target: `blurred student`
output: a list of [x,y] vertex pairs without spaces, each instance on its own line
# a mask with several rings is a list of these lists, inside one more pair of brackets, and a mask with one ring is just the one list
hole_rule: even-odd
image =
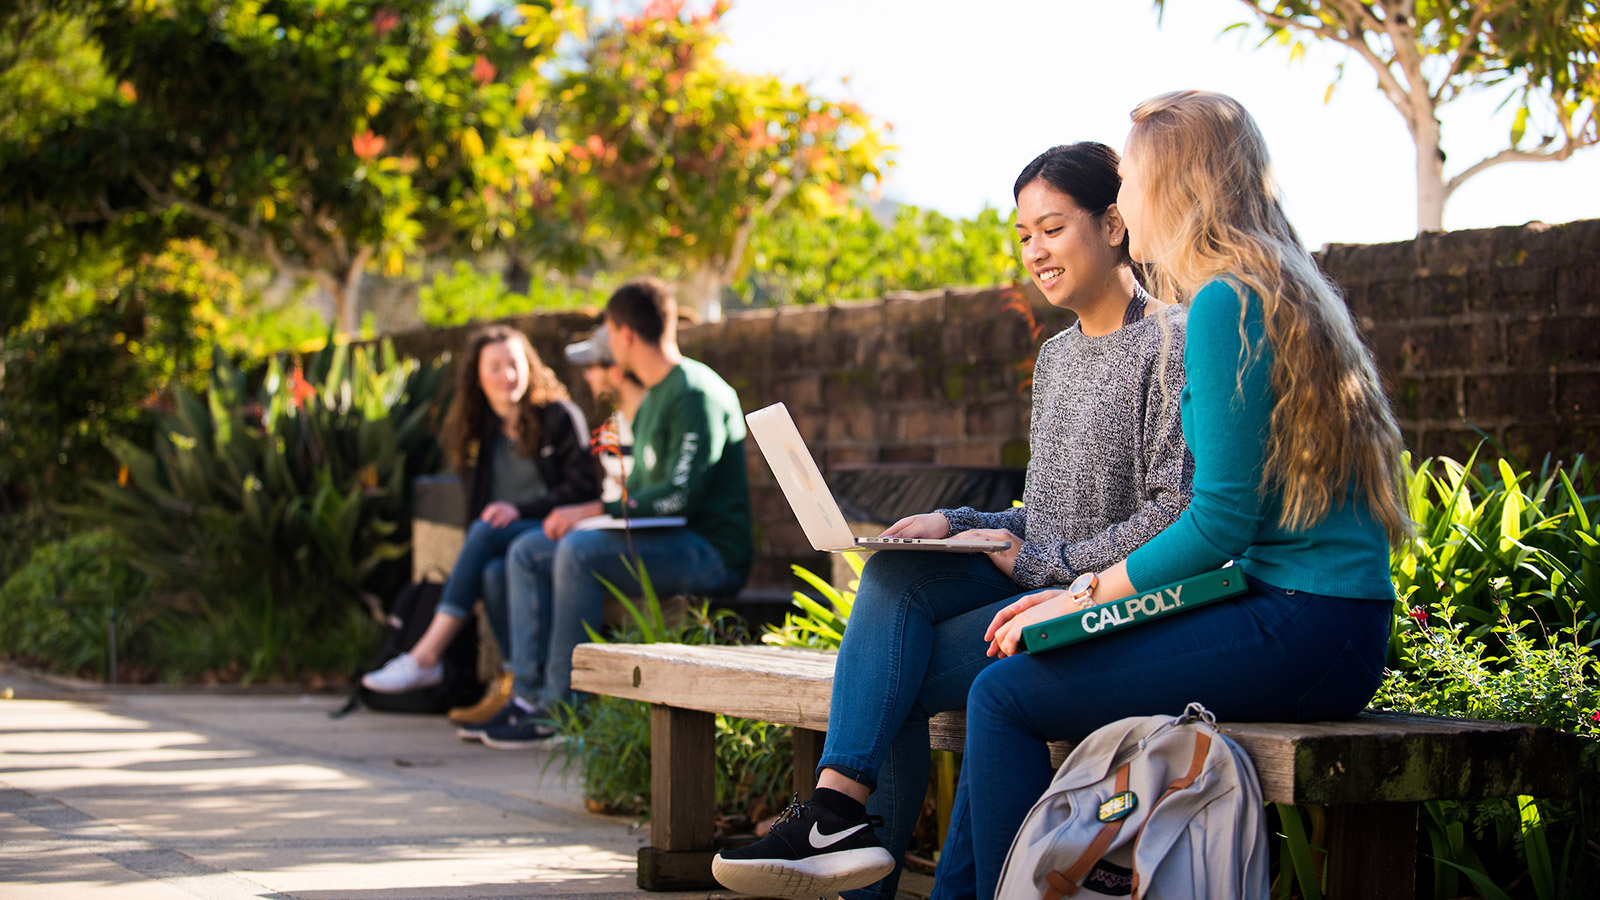
[[613,442],[613,452],[601,453],[600,459],[604,472],[600,500],[608,502],[620,499],[623,485],[632,465],[632,421],[648,390],[634,375],[625,371],[612,357],[609,342],[609,330],[603,323],[589,339],[568,345],[564,352],[569,362],[580,367],[584,378],[597,403],[602,409],[608,406],[613,410],[596,434],[596,439]]
[[[471,523],[429,628],[413,647],[362,678],[364,687],[378,693],[402,693],[438,684],[443,678],[442,653],[471,616],[472,604],[481,597],[504,660],[517,655],[506,606],[506,552],[516,537],[539,529],[553,509],[599,496],[599,476],[590,453],[586,420],[554,373],[544,365],[523,333],[501,324],[475,331],[459,364],[456,391],[444,420],[441,442],[448,462],[460,475]],[[509,678],[502,676],[492,684],[481,706],[493,704],[492,714],[509,701]]]
[[[571,658],[574,647],[587,639],[585,626],[599,629],[606,590],[596,575],[632,594],[640,589],[629,565],[643,565],[659,596],[732,594],[745,583],[753,556],[750,507],[744,443],[746,432],[737,394],[708,366],[683,356],[677,345],[677,304],[670,292],[653,278],[625,284],[609,298],[604,316],[613,360],[648,389],[633,419],[634,464],[626,482],[626,499],[581,503],[553,509],[541,530],[526,531],[512,545],[507,555],[510,615],[513,630],[534,630],[551,623],[538,672],[518,673],[513,700],[504,715],[481,730],[483,743],[499,749],[522,749],[554,734],[549,711],[571,700]],[[616,517],[682,517],[684,526],[622,530],[573,530],[581,520],[604,513]]]

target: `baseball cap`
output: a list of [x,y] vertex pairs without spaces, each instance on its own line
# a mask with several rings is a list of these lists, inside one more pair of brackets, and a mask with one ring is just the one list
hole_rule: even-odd
[[602,323],[593,333],[589,339],[567,345],[564,349],[565,356],[570,363],[580,366],[610,365],[614,363],[608,340],[608,327]]

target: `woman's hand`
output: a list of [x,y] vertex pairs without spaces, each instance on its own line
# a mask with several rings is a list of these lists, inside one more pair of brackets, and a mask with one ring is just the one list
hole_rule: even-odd
[[1067,591],[1063,589],[1052,589],[1024,596],[1001,610],[995,617],[984,637],[991,642],[987,655],[999,658],[1005,658],[1018,652],[1021,646],[1022,631],[1025,627],[1070,613],[1080,608],[1071,599]]
[[881,533],[880,537],[891,537],[940,539],[949,534],[951,526],[947,518],[941,513],[933,512],[903,518]]
[[1000,571],[1009,578],[1013,577],[1015,562],[1023,541],[1007,529],[972,529],[951,536],[951,539],[986,540],[1007,541],[1009,546],[1004,550],[990,552],[986,554]]
[[1013,633],[1013,623],[1025,619],[1024,625],[1031,625],[1036,621],[1054,618],[1054,614],[1033,618],[1033,610],[1065,597],[1067,592],[1058,588],[1048,590],[1025,594],[1012,601],[994,615],[994,620],[990,622],[988,630],[983,633],[983,639],[989,642],[989,655],[1003,658],[1016,652],[1017,641],[1022,635],[1022,625],[1017,626],[1009,649],[1005,649],[1004,638]]
[[516,521],[522,516],[514,505],[501,501],[496,501],[485,506],[479,519],[495,528],[501,528]]

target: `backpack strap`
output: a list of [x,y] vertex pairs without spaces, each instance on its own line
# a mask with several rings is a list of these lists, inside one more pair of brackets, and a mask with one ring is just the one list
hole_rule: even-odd
[[[1190,787],[1197,779],[1202,770],[1212,742],[1210,735],[1203,731],[1196,731],[1195,749],[1190,768],[1185,775],[1171,782],[1168,788],[1151,806],[1144,820],[1146,824],[1160,803],[1177,791]],[[1135,866],[1131,896],[1136,900],[1139,896],[1139,874]],[[1134,848],[1136,852],[1138,838],[1136,836]]]
[[[1071,897],[1077,892],[1083,879],[1101,859],[1123,826],[1127,818],[1121,818],[1105,824],[1077,861],[1065,870],[1054,870],[1045,875],[1050,888],[1044,895],[1043,900],[1061,900],[1062,896]],[[1120,794],[1129,788],[1131,761],[1119,767],[1115,775],[1114,793]]]

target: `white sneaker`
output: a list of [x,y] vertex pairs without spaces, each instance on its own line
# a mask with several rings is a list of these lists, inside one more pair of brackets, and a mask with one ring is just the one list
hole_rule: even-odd
[[394,657],[379,669],[365,674],[361,680],[364,687],[376,693],[394,694],[407,692],[436,685],[442,681],[443,671],[442,662],[425,667],[419,665],[409,652]]

